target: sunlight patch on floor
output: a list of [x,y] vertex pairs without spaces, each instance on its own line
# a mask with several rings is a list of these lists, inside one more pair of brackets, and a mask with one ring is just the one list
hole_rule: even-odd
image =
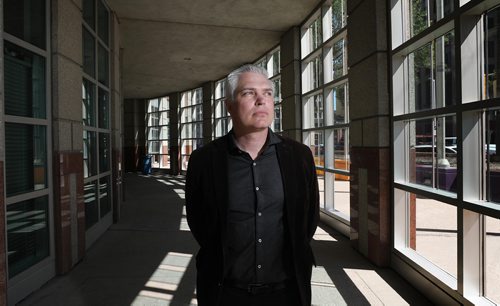
[[[191,254],[173,252],[169,252],[149,279],[134,300],[131,305],[134,306],[157,305],[170,305],[176,294],[183,276],[192,259],[193,255]],[[189,305],[198,305],[193,291]]]

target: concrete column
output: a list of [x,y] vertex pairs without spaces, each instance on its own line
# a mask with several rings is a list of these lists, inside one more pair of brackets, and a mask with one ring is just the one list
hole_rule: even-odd
[[61,274],[67,272],[83,257],[85,249],[85,214],[83,186],[83,142],[82,103],[82,23],[82,8],[81,1],[53,0],[51,5],[52,11],[51,55],[52,67],[52,123],[53,157],[54,209],[55,242],[56,254],[56,265],[57,273]]
[[110,32],[111,36],[110,40],[111,44],[110,54],[111,68],[110,80],[111,124],[112,154],[112,174],[113,196],[113,220],[115,223],[119,220],[120,214],[120,207],[123,199],[122,195],[123,169],[123,154],[122,150],[123,144],[123,100],[121,94],[121,70],[120,35],[118,19],[115,13],[111,10],[110,15]]
[[300,78],[301,74],[300,63],[300,27],[291,27],[281,38],[280,44],[281,56],[281,77],[282,111],[282,134],[287,136],[300,142],[302,141],[301,128],[301,85]]
[[205,144],[209,143],[212,139],[213,128],[212,119],[213,114],[212,113],[212,109],[215,93],[215,83],[211,81],[205,83],[202,85],[203,97],[203,143]]
[[[6,296],[7,288],[7,282],[8,278],[7,273],[7,260],[6,239],[7,241],[6,232],[6,222],[5,213],[6,209],[4,199],[4,174],[5,148],[4,132],[0,133],[0,134],[0,305],[7,305],[7,300]],[[4,70],[3,65],[4,61],[3,56],[3,39],[0,39],[0,62],[0,130],[5,131],[4,118],[4,90],[3,86],[4,82],[3,78],[4,74]],[[0,0],[0,37],[3,37],[3,1]]]
[[387,25],[387,1],[362,0],[347,1],[348,9],[348,27],[347,38],[349,77],[349,102],[351,158],[351,183],[350,187],[351,199],[351,240],[353,247],[357,249],[373,263],[380,266],[388,266],[390,262],[391,235],[390,204],[390,180],[391,176],[390,159],[390,132],[388,72]]
[[179,139],[179,132],[178,128],[179,118],[178,116],[180,100],[180,93],[173,93],[169,95],[169,138],[170,166],[170,170],[172,175],[178,175],[180,172],[180,168]]
[[124,145],[123,152],[125,167],[125,171],[138,171],[142,169],[142,159],[146,152],[146,142],[145,138],[146,128],[146,124],[145,120],[146,116],[146,100],[142,99],[127,99],[123,102],[124,116]]

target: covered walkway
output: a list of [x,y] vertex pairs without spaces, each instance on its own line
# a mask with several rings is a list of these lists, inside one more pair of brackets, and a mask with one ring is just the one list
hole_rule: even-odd
[[[19,305],[55,306],[60,305],[89,305],[93,306],[132,305],[196,305],[195,292],[195,266],[194,255],[198,247],[190,233],[185,219],[184,200],[184,177],[158,174],[147,176],[129,172],[125,178],[125,201],[123,202],[120,221],[112,226],[87,252],[83,260],[66,275],[54,278],[40,289],[22,301]],[[376,268],[352,248],[348,239],[320,224],[315,236],[313,244],[318,265],[313,272],[313,305],[427,305],[432,304],[392,270]]]

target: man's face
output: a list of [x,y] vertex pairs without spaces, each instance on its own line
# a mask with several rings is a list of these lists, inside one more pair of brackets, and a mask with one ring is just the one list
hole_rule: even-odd
[[225,104],[231,116],[235,130],[242,133],[259,131],[268,128],[273,121],[274,115],[274,105],[272,83],[264,76],[260,74],[251,72],[241,74],[235,94],[235,100]]

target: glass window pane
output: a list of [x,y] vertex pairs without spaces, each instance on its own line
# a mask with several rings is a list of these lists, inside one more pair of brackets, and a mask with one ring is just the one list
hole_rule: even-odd
[[453,75],[455,74],[454,57],[454,44],[453,31],[425,45],[409,55],[410,70],[409,107],[409,112],[438,108],[455,104]]
[[272,80],[273,84],[274,96],[274,103],[276,104],[281,102],[281,78],[277,78],[277,79]]
[[95,41],[93,36],[90,32],[85,29],[83,29],[83,69],[85,73],[92,77],[95,77]]
[[347,110],[346,103],[347,97],[346,90],[347,84],[343,84],[332,88],[327,97],[326,123],[327,125],[340,124],[347,123]]
[[[436,200],[428,199],[420,195],[410,194],[410,206],[409,211],[410,225],[415,220],[415,228],[409,227],[410,247],[425,258],[454,277],[457,278],[457,208],[453,206]],[[441,250],[446,250],[446,252],[440,251]]]
[[5,69],[4,73],[5,87],[5,114],[10,115],[39,118],[46,118],[46,89],[45,66],[45,59],[42,57],[5,41],[4,44],[4,61]]
[[164,97],[159,99],[160,100],[159,109],[161,111],[168,111],[169,109],[169,99],[168,97]]
[[105,172],[110,170],[110,137],[108,133],[99,133],[99,169],[100,173]]
[[487,98],[495,98],[500,97],[500,44],[498,44],[500,32],[500,7],[497,7],[486,14],[485,22],[486,22],[485,27],[486,31],[485,35],[486,39],[485,44],[485,65],[487,93]]
[[95,181],[84,184],[84,195],[85,213],[85,217],[86,229],[90,228],[93,225],[98,222],[98,211],[97,190],[96,181]]
[[317,169],[316,172],[317,172],[318,186],[319,192],[320,206],[321,208],[325,208],[325,171],[320,169]]
[[487,127],[486,129],[484,155],[486,162],[486,200],[492,202],[500,203],[500,181],[500,156],[496,153],[496,149],[500,144],[500,110],[492,110],[487,113]]
[[169,127],[167,126],[163,126],[160,128],[159,139],[168,139],[169,137]]
[[324,117],[323,102],[322,95],[318,94],[307,98],[307,99],[304,105],[303,115],[304,117],[303,122],[304,128],[313,128],[322,127],[324,124]]
[[3,5],[4,31],[8,33],[32,44],[42,49],[46,49],[46,24],[45,18],[46,14],[45,10],[46,2],[38,0],[4,0]]
[[99,179],[99,198],[100,214],[100,218],[102,218],[111,211],[111,195],[110,176],[106,176]]
[[95,29],[95,0],[83,0],[83,17],[85,22],[93,29]]
[[421,0],[412,0],[410,9],[411,13],[411,35],[413,36],[418,34],[436,22],[448,15],[453,11],[453,0],[439,0],[435,1]]
[[332,33],[335,33],[334,34],[344,27],[346,23],[346,0],[332,0]]
[[5,162],[6,176],[6,195],[10,196],[26,192],[43,189],[47,187],[47,148],[46,127],[31,125],[12,123],[5,123],[5,146],[6,158]]
[[99,88],[98,93],[99,116],[99,128],[109,129],[110,125],[109,123],[110,113],[110,108],[109,93],[105,90]]
[[486,216],[485,219],[485,258],[484,262],[485,262],[484,270],[485,276],[484,295],[495,303],[500,304],[500,292],[498,289],[498,285],[500,282],[500,266],[498,263],[498,259],[500,255],[500,220]]
[[277,132],[281,132],[282,130],[281,121],[282,123],[282,105],[280,104],[276,105],[275,104],[274,113],[275,111],[274,118],[273,127],[273,131]]
[[456,125],[456,120],[455,116],[448,116],[435,118],[409,121],[409,165],[410,173],[409,178],[411,183],[419,184],[435,188],[452,192],[456,192],[457,164]]
[[49,228],[48,201],[48,196],[28,200],[8,205],[6,210],[7,232],[8,266],[9,274],[9,278],[11,278],[49,256],[50,237]]
[[83,131],[83,152],[84,178],[86,178],[97,174],[97,147],[96,132],[88,131]]
[[100,44],[99,43],[98,58],[98,81],[104,85],[108,85],[109,83],[109,75],[108,68],[109,70],[108,57],[108,51]]
[[84,78],[82,86],[82,110],[83,124],[86,126],[95,126],[95,87],[93,83],[85,79]]
[[344,40],[345,39],[341,39],[333,45],[332,49],[333,65],[332,64],[333,72],[333,80],[343,76],[345,72],[344,65],[345,42]]
[[310,37],[310,41],[311,51],[314,50],[320,46],[322,42],[322,33],[321,20],[322,19],[318,18],[309,26]]
[[304,140],[304,144],[306,144],[311,150],[313,154],[316,167],[324,167],[324,158],[325,154],[324,147],[324,136],[322,131],[312,131],[310,132],[305,132],[303,136]]
[[168,141],[160,141],[161,148],[161,152],[159,153],[164,154],[168,154],[169,152]]
[[158,111],[159,103],[158,99],[152,99],[148,101],[148,108],[147,112],[149,113],[153,112],[157,112]]
[[340,170],[349,170],[350,166],[349,154],[348,149],[348,138],[347,129],[335,129],[334,132],[334,168]]
[[102,2],[102,1],[98,0],[98,35],[101,40],[106,44],[104,45],[108,45],[109,33],[109,13],[107,9]]

